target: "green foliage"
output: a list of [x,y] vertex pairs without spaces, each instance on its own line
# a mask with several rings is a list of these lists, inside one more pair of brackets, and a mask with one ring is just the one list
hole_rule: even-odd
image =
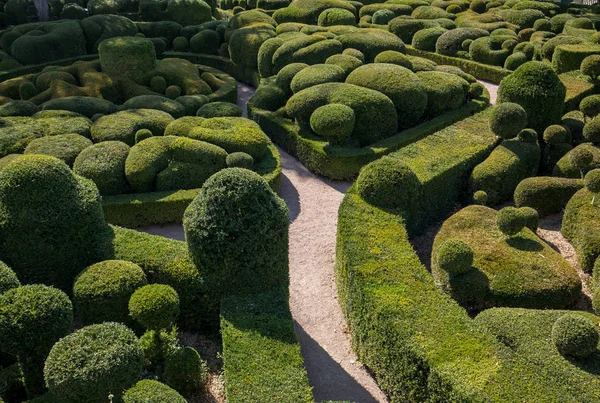
[[101,67],[103,72],[111,77],[120,78],[128,78],[139,84],[143,84],[150,79],[149,75],[156,69],[156,55],[154,45],[149,39],[133,37],[116,37],[103,41],[100,45],[98,49]]
[[[70,111],[90,118],[99,113],[107,115],[117,112],[117,106],[111,101],[104,99],[85,96],[65,96],[60,98],[55,98],[45,102],[41,106],[43,111]],[[38,83],[40,81],[38,77]]]
[[23,82],[19,87],[19,95],[21,100],[28,100],[37,95],[37,91],[34,84],[30,82]]
[[600,95],[591,95],[586,97],[580,102],[579,106],[579,110],[586,116],[593,118],[599,114],[600,114]]
[[580,72],[585,75],[589,76],[594,81],[600,74],[600,55],[595,54],[585,57],[581,63],[580,68]]
[[584,183],[587,189],[592,193],[600,193],[600,169],[593,169],[586,174],[584,178]]
[[210,29],[206,29],[199,32],[192,36],[189,42],[190,47],[190,51],[194,53],[207,54],[217,54],[219,46],[220,40],[218,33]]
[[197,110],[196,116],[205,118],[224,117],[242,117],[242,109],[235,104],[228,102],[211,102],[204,105]]
[[[175,85],[170,85],[172,86],[167,87],[165,91],[165,96],[170,99],[174,100],[180,96],[181,94],[181,89],[180,87]],[[174,114],[171,115],[175,116]]]
[[165,383],[185,396],[189,396],[202,390],[208,379],[208,370],[206,362],[202,360],[197,351],[191,347],[183,347],[178,349],[168,356],[165,361],[164,375]]
[[152,132],[148,129],[141,129],[137,131],[135,135],[135,142],[136,144],[148,138],[153,137],[153,136]]
[[387,50],[393,50],[405,53],[405,43],[395,35],[393,33],[377,29],[361,29],[354,32],[340,35],[335,39],[340,41],[345,49],[350,48],[356,49],[364,54],[366,62],[371,62],[380,53]]
[[600,255],[600,219],[598,215],[598,205],[591,203],[594,198],[594,194],[587,189],[581,189],[573,195],[566,206],[561,229],[563,235],[575,248],[579,265],[586,272],[591,272],[595,261]]
[[531,177],[525,179],[519,183],[514,192],[514,199],[516,207],[533,207],[542,217],[552,214],[560,213],[574,194],[583,187],[582,181],[578,179],[551,177]]
[[547,126],[560,122],[562,114],[566,92],[566,88],[552,68],[542,62],[528,62],[518,67],[516,71],[501,82],[498,92],[498,103],[511,102],[521,105],[527,114],[529,122],[528,126],[534,129],[538,132],[542,132]]
[[525,217],[522,213],[520,209],[508,206],[510,207],[505,207],[499,210],[496,216],[496,223],[501,232],[506,235],[510,237],[515,235],[519,233],[525,226]]
[[177,52],[188,52],[189,50],[189,42],[187,38],[179,36],[180,37],[176,37],[173,41],[173,50]]
[[427,94],[427,105],[425,109],[425,117],[431,117],[437,116],[443,113],[457,109],[465,103],[469,89],[469,83],[461,77],[441,71],[424,71],[415,73],[421,81]]
[[529,228],[532,232],[536,233],[539,225],[539,216],[538,212],[534,208],[528,207],[520,207],[519,209],[524,218],[525,222],[525,227]]
[[598,331],[596,325],[590,320],[578,315],[564,315],[557,319],[552,328],[552,339],[558,351],[563,355],[584,358],[592,354],[597,348],[599,337]]
[[318,19],[317,24],[320,26],[326,27],[338,25],[354,25],[356,21],[356,18],[354,13],[346,9],[338,8],[328,8],[320,13]]
[[144,109],[128,110],[101,117],[95,121],[91,128],[91,132],[92,140],[96,143],[107,141],[121,141],[132,147],[135,143],[135,133],[141,129],[147,129],[151,130],[154,136],[162,136],[167,125],[174,120],[172,116],[165,112],[156,110]]
[[456,28],[442,34],[438,39],[436,43],[436,52],[442,55],[451,56],[456,56],[457,53],[461,48],[463,42],[468,39],[474,40],[481,37],[487,36],[490,34],[486,31],[478,28]]
[[386,25],[394,18],[396,17],[396,14],[390,9],[380,9],[376,11],[375,11],[372,16],[372,24]]
[[154,380],[145,379],[140,381],[131,388],[126,391],[123,397],[123,403],[186,403],[186,400],[175,390],[166,385]]
[[44,372],[46,383],[51,393],[57,396],[65,403],[75,403],[85,401],[91,403],[105,403],[109,394],[113,394],[115,398],[112,402],[121,402],[120,392],[130,387],[139,379],[142,368],[143,357],[139,342],[132,330],[121,324],[110,322],[106,322],[101,324],[86,326],[63,338],[53,346],[45,365]]
[[228,168],[214,175],[207,181],[185,213],[183,222],[190,253],[196,265],[205,268],[204,279],[208,291],[218,298],[228,295],[239,294],[247,294],[269,289],[275,286],[288,284],[288,210],[285,204],[259,175],[251,171],[239,168]]
[[301,0],[295,2],[289,6],[275,11],[273,15],[274,20],[279,24],[287,22],[293,22],[316,25],[320,14],[325,10],[331,8],[338,8],[345,9],[351,12],[355,13],[356,11],[355,7],[351,4],[345,1],[339,0]]
[[73,172],[91,180],[95,183],[101,195],[105,196],[124,193],[129,189],[129,185],[125,176],[125,162],[130,150],[128,145],[119,141],[106,141],[91,146],[83,150],[77,157],[73,165]]
[[333,145],[342,145],[348,141],[354,129],[355,119],[355,113],[351,107],[341,104],[328,104],[318,108],[311,114],[310,121],[310,125],[313,131],[326,139]]
[[588,75],[594,80],[597,76],[599,68],[600,70],[600,65],[592,60],[585,64],[585,73],[583,61],[594,55],[600,58],[600,45],[593,45],[588,43],[586,44],[569,44],[556,46],[552,58],[552,65],[558,74],[575,70],[581,70],[583,74]]
[[[160,111],[166,113],[175,118],[181,117],[185,115],[185,107],[181,104],[173,100],[161,95],[139,95],[128,99],[122,106],[122,110],[152,110],[153,112]],[[172,96],[178,97],[179,93],[176,87],[178,86],[169,86],[167,90],[176,92]],[[114,138],[116,140],[124,141],[125,140]]]
[[434,52],[436,43],[438,39],[441,35],[447,31],[447,29],[440,27],[433,27],[420,30],[415,33],[412,39],[412,46],[417,49],[425,51]]
[[253,165],[254,165],[254,161],[253,157],[246,153],[242,152],[235,152],[227,155],[226,160],[227,167],[231,168],[235,167],[240,168],[252,169]]
[[102,323],[110,321],[115,322],[130,323],[128,303],[131,296],[136,289],[147,284],[146,276],[139,266],[130,262],[118,260],[106,260],[89,266],[76,277],[73,288],[73,298],[77,314],[84,324]]
[[441,269],[447,271],[451,276],[465,273],[471,269],[473,262],[474,254],[472,249],[468,244],[463,241],[454,239],[449,239],[440,244],[437,250],[437,254],[436,258],[437,264]]
[[600,119],[592,119],[585,124],[582,132],[584,140],[588,142],[596,144],[600,144]]
[[344,71],[345,77],[349,74],[354,70],[364,64],[358,59],[349,55],[340,54],[334,55],[329,57],[325,62],[325,64],[335,65],[341,67]]
[[21,285],[15,273],[4,263],[0,261],[0,294],[1,294],[11,289],[19,287]]
[[346,74],[342,67],[332,64],[316,64],[305,68],[295,74],[290,84],[290,87],[293,93],[297,93],[304,89],[320,84],[332,82],[343,82]]
[[147,329],[157,331],[168,328],[175,322],[180,311],[180,303],[178,294],[171,286],[162,284],[149,284],[136,289],[129,300],[128,304],[130,316]]
[[543,133],[543,138],[546,144],[555,145],[569,142],[570,138],[570,133],[566,127],[561,125],[551,125],[546,128]]
[[491,110],[489,122],[490,128],[494,134],[505,139],[516,137],[519,132],[527,127],[528,116],[524,109],[519,104],[507,102],[505,103],[496,104]]
[[406,68],[412,71],[413,67],[411,60],[404,54],[398,51],[388,50],[389,51],[384,51],[380,53],[375,57],[374,62],[377,63],[385,63],[398,65]]
[[92,142],[87,138],[77,134],[63,134],[65,135],[48,136],[39,138],[34,140],[29,143],[24,152],[24,154],[39,154],[52,156],[64,161],[68,166],[72,167],[77,156],[87,147],[92,146]]
[[0,171],[0,254],[5,262],[12,268],[23,283],[41,283],[57,286],[64,290],[70,289],[75,275],[89,264],[102,259],[108,247],[108,227],[105,222],[98,192],[92,182],[75,175],[63,162],[53,157],[30,154],[15,158]]
[[152,330],[148,330],[140,337],[140,344],[144,354],[144,368],[157,374],[161,374],[164,366],[165,358],[180,348],[177,332],[177,328],[174,326],[170,329],[162,329],[158,331]]
[[482,205],[484,206],[486,205],[488,200],[488,196],[486,192],[481,190],[477,190],[473,195],[473,200],[474,204],[478,205]]
[[504,48],[504,38],[502,37],[487,36],[474,39],[469,48],[469,53],[472,59],[477,62],[490,65],[503,66],[507,58],[511,53],[511,49]]

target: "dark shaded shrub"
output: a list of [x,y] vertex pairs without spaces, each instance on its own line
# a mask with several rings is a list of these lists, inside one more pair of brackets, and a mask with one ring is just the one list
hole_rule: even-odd
[[437,251],[437,263],[440,268],[446,271],[451,275],[458,275],[466,272],[471,269],[473,263],[474,255],[473,251],[469,245],[463,241],[454,239],[450,239],[443,242],[439,247]]
[[522,180],[514,191],[514,199],[516,207],[532,207],[542,216],[559,213],[564,209],[567,203],[574,194],[583,187],[582,181],[578,179],[551,177],[533,177]]
[[204,105],[197,110],[196,116],[207,118],[222,117],[242,117],[242,109],[235,104],[228,102],[212,102]]
[[384,51],[380,53],[375,57],[374,62],[377,63],[385,63],[398,65],[406,68],[413,71],[413,66],[411,60],[404,54],[397,51],[389,51]]
[[317,21],[318,25],[326,27],[338,25],[354,25],[356,21],[356,17],[354,13],[346,9],[338,8],[329,8],[320,13]]
[[430,117],[434,117],[446,112],[457,109],[465,103],[469,89],[469,83],[462,78],[455,75],[439,71],[423,71],[415,73],[422,83],[427,94],[427,105],[425,111],[425,116]]
[[15,273],[4,263],[0,261],[0,294],[1,294],[11,289],[19,287],[21,285]]
[[96,184],[101,195],[111,195],[125,193],[129,188],[127,180],[125,176],[125,162],[131,148],[125,143],[118,141],[106,141],[91,146],[82,151],[77,157],[73,165],[73,172],[91,180]]
[[72,167],[77,156],[86,148],[94,144],[87,138],[77,134],[62,134],[64,135],[47,136],[32,140],[27,146],[23,154],[39,154],[52,156],[64,161],[68,166]]
[[600,76],[600,55],[595,54],[585,57],[581,63],[580,70],[581,73],[588,76],[593,80],[596,80],[597,77]]
[[189,396],[203,389],[208,379],[208,368],[206,362],[202,360],[197,351],[191,347],[184,347],[177,350],[168,356],[165,361],[164,375],[165,383],[185,396]]
[[343,104],[328,104],[318,108],[311,114],[310,123],[312,130],[319,135],[324,137],[333,145],[345,144],[349,139],[354,129],[355,119],[355,115],[353,109]]
[[585,116],[593,118],[599,114],[600,114],[600,95],[591,95],[586,97],[580,102],[579,107],[580,110]]
[[595,118],[585,123],[582,134],[585,141],[590,142],[596,144],[600,144],[600,119],[595,119]]

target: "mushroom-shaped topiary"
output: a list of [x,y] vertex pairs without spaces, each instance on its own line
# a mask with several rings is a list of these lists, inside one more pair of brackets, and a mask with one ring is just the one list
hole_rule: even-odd
[[520,141],[527,143],[537,143],[538,141],[538,136],[537,132],[533,129],[528,128],[520,131],[517,136]]
[[569,133],[568,129],[564,126],[560,125],[552,125],[547,127],[543,134],[544,141],[548,144],[553,145],[567,143],[569,138]]
[[0,261],[0,294],[1,294],[11,289],[19,287],[21,285],[15,273],[4,263]]
[[600,55],[591,55],[584,58],[580,66],[580,70],[583,75],[589,76],[592,80],[596,80],[597,77],[600,76]]
[[584,126],[583,131],[583,136],[586,141],[596,144],[600,144],[600,119],[593,119],[587,122]]
[[486,205],[488,200],[488,195],[485,191],[481,190],[477,190],[473,195],[473,200],[474,204],[481,205]]
[[45,363],[44,374],[48,388],[54,396],[60,396],[61,401],[65,403],[106,403],[110,393],[115,396],[114,402],[121,402],[120,394],[140,379],[143,363],[143,356],[139,341],[132,330],[122,324],[110,322],[106,322],[101,324],[91,325],[80,329],[58,341],[52,348]]
[[138,322],[147,329],[156,331],[167,328],[173,324],[179,314],[179,297],[176,291],[172,287],[162,284],[150,284],[139,288],[134,292],[129,301],[129,307],[130,315]]
[[525,223],[525,227],[529,228],[532,232],[536,233],[538,228],[539,222],[539,213],[534,208],[530,207],[520,207],[519,210],[523,217]]
[[17,355],[27,392],[30,399],[43,393],[44,388],[43,369],[45,360],[52,347],[59,339],[67,334],[72,326],[73,314],[72,304],[67,295],[57,289],[43,285],[28,285],[11,289],[0,295],[0,345],[3,351]]
[[569,160],[573,166],[581,172],[581,177],[583,180],[584,173],[593,161],[594,157],[592,153],[589,150],[582,147],[577,147],[568,153]]
[[600,95],[592,95],[586,97],[581,101],[579,105],[579,109],[585,116],[593,118],[599,114],[600,114]]
[[452,275],[458,275],[466,272],[470,270],[472,266],[474,257],[474,253],[471,247],[466,242],[455,239],[450,239],[443,242],[437,250],[437,262],[440,268]]
[[310,124],[313,131],[319,135],[324,137],[333,145],[340,145],[346,143],[349,139],[354,128],[355,120],[355,114],[351,107],[341,104],[328,104],[318,108],[310,115]]
[[236,167],[241,168],[252,169],[253,163],[254,165],[254,160],[252,156],[244,152],[235,152],[227,155],[226,160],[227,167],[232,168]]
[[164,372],[163,374],[166,384],[173,388],[185,396],[189,396],[203,389],[205,384],[208,379],[208,370],[206,362],[202,360],[197,351],[191,347],[184,347],[175,351],[166,358]]
[[501,232],[510,237],[515,235],[521,231],[525,227],[526,223],[524,214],[518,208],[512,207],[505,207],[497,212],[496,218],[496,222]]
[[520,131],[524,129],[527,125],[527,114],[521,106],[515,103],[505,102],[507,103],[496,104],[492,109],[489,118],[489,123],[491,131],[498,136],[508,140],[518,135]]
[[153,137],[153,133],[148,129],[139,129],[135,134],[135,143],[137,144],[142,141],[148,138]]
[[588,172],[585,176],[584,181],[586,187],[593,195],[591,203],[594,204],[596,195],[600,194],[600,169],[593,169]]
[[144,379],[140,381],[134,386],[126,391],[123,397],[123,403],[186,403],[186,400],[175,390],[155,380]]
[[591,320],[579,315],[573,314],[567,314],[557,319],[552,328],[552,340],[560,354],[564,356],[570,356],[579,358],[583,358],[587,357],[597,349],[599,338],[598,329]]

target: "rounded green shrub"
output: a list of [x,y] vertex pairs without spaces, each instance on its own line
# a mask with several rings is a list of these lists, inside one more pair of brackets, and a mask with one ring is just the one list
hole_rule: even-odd
[[205,118],[226,117],[242,117],[242,109],[235,104],[228,102],[210,102],[200,107],[196,113],[196,117],[197,116]]
[[591,55],[582,60],[580,69],[582,74],[589,76],[593,81],[600,76],[600,55]]
[[136,144],[148,138],[153,137],[153,136],[152,132],[148,129],[139,129],[135,134],[135,142]]
[[413,66],[411,60],[404,54],[398,51],[388,50],[389,51],[384,51],[380,53],[375,57],[374,62],[377,63],[381,63],[394,64],[399,66],[404,67],[410,70],[413,70]]
[[470,2],[470,9],[475,12],[478,13],[485,13],[486,11],[486,1],[484,0],[474,0]]
[[102,72],[113,78],[128,78],[139,84],[145,84],[156,67],[156,54],[153,42],[149,39],[123,36],[117,36],[101,42],[98,50]]
[[532,232],[536,233],[538,228],[539,222],[539,215],[536,209],[527,206],[525,207],[520,207],[519,209],[524,219],[525,227],[529,228]]
[[316,64],[305,68],[298,72],[293,78],[290,84],[291,91],[297,93],[304,89],[320,84],[334,82],[343,82],[346,74],[342,67],[332,64]]
[[462,49],[462,45],[465,40],[474,40],[478,38],[488,36],[489,32],[485,30],[477,28],[468,28],[462,27],[460,28],[452,29],[442,34],[438,39],[436,43],[436,52],[448,56],[455,56],[458,51]]
[[456,4],[451,4],[446,7],[446,12],[454,14],[457,14],[463,11],[460,5]]
[[4,263],[0,261],[0,294],[1,294],[11,289],[19,287],[21,285],[15,273]]
[[347,48],[343,50],[342,54],[351,56],[356,58],[360,60],[360,61],[364,63],[365,61],[365,57],[364,53],[357,49],[353,48]]
[[[290,86],[292,81],[296,74],[297,74],[302,70],[310,66],[305,63],[291,63],[282,68],[277,74],[275,81],[277,86],[287,92],[291,92]],[[261,85],[259,88],[263,86]]]
[[166,357],[163,376],[166,384],[185,396],[189,396],[203,389],[208,379],[208,370],[206,362],[202,360],[197,351],[191,347],[182,347]]
[[355,119],[355,115],[353,109],[343,104],[328,104],[318,108],[311,114],[310,123],[312,130],[319,135],[325,138],[333,145],[340,145],[346,143],[349,139],[354,129]]
[[452,275],[457,275],[462,274],[470,270],[472,266],[474,258],[474,253],[471,247],[466,242],[455,239],[450,239],[445,241],[441,244],[436,252],[437,256],[437,263],[440,268]]
[[11,267],[23,283],[42,283],[56,286],[64,290],[70,289],[74,278],[84,267],[103,258],[110,242],[109,234],[110,230],[105,220],[98,191],[92,182],[74,174],[65,163],[53,157],[31,154],[16,157],[0,170],[0,255],[5,263]]
[[[168,113],[160,110],[150,109],[131,109],[100,117],[95,121],[91,128],[92,140],[96,143],[115,140],[123,142],[130,146],[135,145],[135,133],[139,130],[145,128],[151,130],[154,136],[162,136],[167,125],[175,119]],[[155,97],[164,101],[174,102],[163,97]],[[184,106],[180,105],[182,110]]]
[[177,37],[173,40],[173,50],[177,52],[185,52],[189,51],[189,43],[187,38],[181,36]]
[[543,138],[546,143],[553,145],[565,143],[569,141],[570,136],[568,130],[565,126],[559,125],[552,125],[547,127],[543,134]]
[[522,130],[518,133],[517,138],[518,140],[523,142],[526,143],[536,144],[538,141],[538,135],[536,131],[533,129],[527,128]]
[[374,24],[383,25],[387,25],[390,21],[396,17],[396,15],[392,10],[388,9],[381,9],[372,14],[372,23]]
[[352,56],[341,54],[337,54],[339,55],[335,55],[328,57],[324,64],[330,64],[338,66],[343,69],[346,76],[354,70],[364,64],[358,59]]
[[204,184],[199,193],[186,210],[183,221],[187,241],[191,256],[196,265],[204,268],[203,275],[207,291],[213,296],[219,298],[226,295],[239,295],[250,294],[269,290],[276,286],[287,287],[289,282],[288,273],[288,240],[289,212],[284,201],[275,194],[264,179],[254,172],[239,168],[227,168],[214,175]]
[[513,53],[507,57],[504,63],[504,68],[510,70],[515,70],[523,64],[527,62],[529,59],[525,53],[521,52],[515,52]]
[[566,92],[566,88],[552,67],[542,62],[527,62],[519,67],[510,75],[501,81],[498,92],[498,103],[510,102],[520,104],[526,112],[528,117],[528,126],[534,129],[538,132],[542,132],[549,125],[560,122],[562,114]]
[[523,42],[516,45],[513,50],[513,53],[523,53],[527,56],[527,60],[531,60],[533,58],[535,49],[533,44],[529,42]]
[[447,31],[447,29],[440,27],[433,27],[420,30],[415,33],[412,39],[412,46],[415,48],[420,50],[434,52],[436,43],[439,37]]
[[580,111],[586,116],[594,118],[596,116],[600,113],[600,95],[591,95],[586,97],[580,102],[579,107]]
[[472,99],[476,99],[480,97],[484,94],[485,90],[485,86],[478,82],[474,82],[476,83],[471,83],[469,87],[469,98]]
[[160,76],[153,76],[150,82],[150,86],[151,90],[160,94],[164,94],[167,88],[167,83],[164,77]]
[[125,174],[125,162],[130,149],[128,145],[119,141],[107,141],[90,146],[82,151],[77,157],[73,165],[73,172],[84,177],[92,180],[96,185],[101,195],[106,196],[118,194],[127,192],[129,188]]
[[565,209],[567,203],[575,193],[584,186],[579,179],[564,178],[556,177],[543,177],[537,176],[528,178],[520,182],[514,192],[514,199],[516,207],[522,207],[526,206],[536,209],[540,216],[545,216],[558,213]]
[[19,90],[19,96],[21,100],[28,100],[32,98],[36,95],[37,95],[37,90],[35,86],[32,82],[23,82],[19,87],[18,92]]
[[180,87],[175,85],[171,85],[166,88],[165,92],[165,96],[170,99],[174,100],[180,96],[182,91]]
[[179,297],[176,291],[172,287],[162,284],[150,284],[139,288],[132,294],[128,304],[130,316],[147,329],[156,331],[167,328],[175,322],[179,313]]
[[469,54],[474,61],[485,64],[499,66],[503,66],[507,58],[511,53],[511,49],[504,48],[504,37],[487,36],[474,39],[469,48]]
[[241,168],[252,169],[254,162],[254,160],[252,156],[244,152],[235,152],[227,155],[226,160],[227,167],[232,168]]
[[403,41],[393,33],[378,29],[363,29],[358,31],[342,34],[335,38],[343,45],[343,48],[352,48],[357,49],[363,53],[366,62],[371,62],[380,53],[387,50],[393,50],[405,53],[406,47]]
[[585,141],[590,142],[596,144],[600,144],[600,119],[595,118],[585,123],[583,130],[583,137]]
[[64,135],[46,136],[32,140],[25,149],[24,154],[41,154],[55,157],[63,161],[68,165],[72,167],[77,156],[86,148],[93,145],[91,140],[78,134],[62,134]]
[[520,209],[513,207],[504,207],[498,211],[496,217],[496,221],[497,225],[501,232],[508,236],[513,236],[520,232],[526,225],[524,213]]
[[199,32],[192,36],[189,42],[190,51],[194,53],[216,55],[220,44],[220,40],[219,35],[216,31],[210,29],[206,29]]
[[123,397],[123,403],[186,403],[186,400],[175,390],[166,385],[154,380],[146,379],[140,381],[131,388],[126,391]]
[[489,123],[490,129],[493,133],[502,138],[507,139],[517,136],[520,131],[527,127],[528,116],[525,110],[519,104],[507,102],[505,103],[496,104],[491,110],[489,117]]
[[477,190],[473,195],[473,200],[474,204],[486,206],[488,200],[488,196],[486,192],[481,190]]
[[584,180],[585,185],[588,190],[593,193],[600,193],[600,169],[594,169],[592,170],[591,170],[585,175]]
[[143,354],[138,340],[133,331],[120,323],[107,322],[100,324],[86,326],[63,338],[54,345],[46,361],[44,372],[46,383],[50,392],[56,396],[60,396],[61,401],[67,403],[106,403],[108,395],[112,394],[118,398],[121,393],[136,383],[140,379],[143,363]]
[[469,83],[459,76],[439,71],[423,71],[415,73],[424,86],[427,97],[427,105],[425,109],[425,115],[429,117],[434,117],[446,112],[457,109],[463,105],[466,101],[469,88]]
[[582,316],[574,314],[567,314],[557,319],[552,328],[552,340],[560,354],[566,356],[570,356],[578,358],[583,358],[587,357],[594,352],[597,348],[599,337],[597,328],[592,321]]
[[594,156],[589,150],[585,148],[580,146],[575,148],[567,154],[570,162],[576,169],[581,171],[583,179],[583,172],[588,170],[586,169],[591,165],[594,160]]
[[142,269],[134,263],[118,260],[107,260],[92,265],[88,267],[77,276],[73,288],[73,299],[78,316],[84,324],[100,323],[109,321],[129,323],[129,299],[136,289],[147,284],[147,279]]
[[537,31],[551,31],[552,29],[552,25],[549,19],[539,19],[534,22],[533,28]]
[[339,8],[328,8],[320,13],[318,19],[318,25],[321,26],[326,27],[338,25],[354,25],[356,21],[355,15],[350,11],[345,9]]

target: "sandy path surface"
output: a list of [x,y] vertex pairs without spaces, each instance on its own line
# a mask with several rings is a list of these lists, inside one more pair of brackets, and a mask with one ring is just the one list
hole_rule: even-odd
[[477,80],[482,84],[483,84],[485,88],[489,91],[490,95],[490,101],[491,105],[496,103],[497,95],[498,85],[487,81],[481,80]]

